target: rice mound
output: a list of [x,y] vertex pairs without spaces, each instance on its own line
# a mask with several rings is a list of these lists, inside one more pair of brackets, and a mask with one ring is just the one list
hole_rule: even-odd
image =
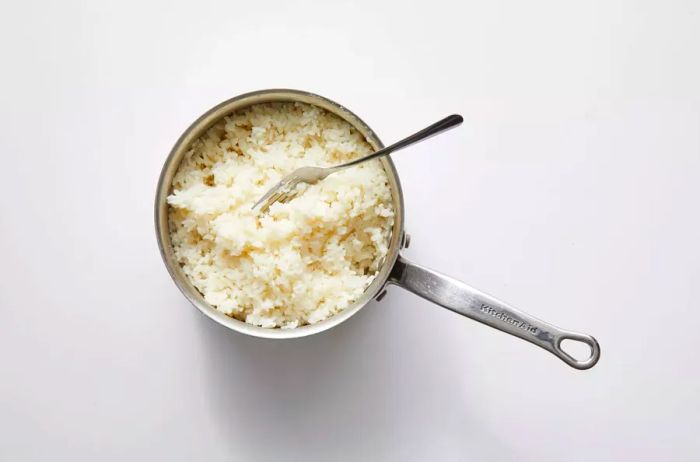
[[343,310],[357,300],[374,278],[387,252],[394,216],[387,176],[380,162],[375,160],[335,173],[286,204],[275,203],[265,215],[252,211],[251,205],[284,176],[299,167],[335,165],[371,152],[371,147],[357,130],[340,118],[317,107],[299,103],[266,103],[255,105],[223,118],[191,145],[174,177],[171,194],[168,198],[171,239],[176,257],[187,277],[214,308],[232,317],[263,327],[292,328],[321,321]]

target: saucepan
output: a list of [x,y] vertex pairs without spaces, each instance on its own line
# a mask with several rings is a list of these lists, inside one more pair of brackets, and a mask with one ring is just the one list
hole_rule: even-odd
[[[404,229],[404,200],[398,175],[390,156],[380,160],[387,174],[392,194],[395,218],[388,252],[375,278],[360,298],[345,310],[321,322],[291,329],[265,328],[252,325],[225,315],[212,307],[189,281],[176,260],[169,233],[167,196],[171,193],[172,180],[190,144],[224,116],[254,104],[272,102],[300,102],[320,107],[347,121],[362,134],[375,150],[381,149],[383,144],[373,130],[356,115],[343,106],[328,99],[309,92],[285,89],[272,89],[247,93],[230,99],[212,108],[193,123],[176,142],[165,162],[158,182],[155,204],[155,224],[159,249],[169,273],[178,287],[188,300],[203,313],[215,321],[233,330],[252,336],[276,339],[301,337],[325,331],[345,321],[375,299],[381,299],[386,293],[387,286],[396,285],[440,306],[494,328],[525,340],[546,350],[576,369],[588,369],[596,364],[600,355],[599,343],[592,336],[558,328],[521,311],[464,283],[409,261],[401,255],[401,250],[408,246],[409,238]],[[586,359],[577,359],[561,348],[564,340],[586,344],[590,353]]]

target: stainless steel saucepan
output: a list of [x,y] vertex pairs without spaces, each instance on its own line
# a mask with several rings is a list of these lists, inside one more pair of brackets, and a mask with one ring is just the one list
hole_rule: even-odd
[[[176,142],[165,163],[158,182],[155,205],[155,223],[159,248],[169,273],[179,288],[194,306],[217,322],[241,333],[264,338],[290,338],[306,336],[326,330],[346,320],[374,299],[383,297],[388,284],[394,284],[452,311],[532,343],[548,351],[576,369],[588,369],[596,364],[600,355],[599,345],[592,336],[561,329],[518,310],[461,282],[406,260],[399,251],[407,245],[408,239],[404,229],[404,208],[402,192],[397,172],[391,159],[387,157],[380,159],[387,174],[392,194],[395,219],[388,253],[376,277],[361,297],[344,311],[316,324],[290,329],[274,329],[258,327],[227,316],[211,307],[186,277],[175,258],[169,234],[167,197],[170,193],[173,177],[190,144],[224,116],[254,104],[270,102],[301,102],[321,107],[345,120],[362,133],[374,150],[379,150],[384,146],[377,136],[361,119],[344,107],[330,100],[308,92],[284,89],[272,89],[244,94],[225,101],[208,111],[193,123]],[[563,340],[581,342],[591,348],[587,359],[576,359],[560,347]]]

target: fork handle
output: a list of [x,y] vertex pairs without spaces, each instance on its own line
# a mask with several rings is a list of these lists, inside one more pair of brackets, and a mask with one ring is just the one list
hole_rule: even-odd
[[455,127],[463,123],[463,117],[457,114],[453,114],[393,144],[368,155],[337,166],[332,169],[334,171],[346,168],[367,161],[380,157],[388,155],[394,152]]

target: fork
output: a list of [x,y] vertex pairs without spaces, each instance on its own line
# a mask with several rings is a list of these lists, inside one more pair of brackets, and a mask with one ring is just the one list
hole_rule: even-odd
[[387,155],[455,127],[463,123],[463,117],[457,114],[453,114],[389,146],[360,158],[338,165],[330,167],[301,167],[286,176],[266,193],[253,205],[252,210],[258,209],[263,213],[267,211],[271,205],[277,202],[285,203],[296,197],[299,193],[297,186],[301,183],[314,184],[324,179],[332,173]]

